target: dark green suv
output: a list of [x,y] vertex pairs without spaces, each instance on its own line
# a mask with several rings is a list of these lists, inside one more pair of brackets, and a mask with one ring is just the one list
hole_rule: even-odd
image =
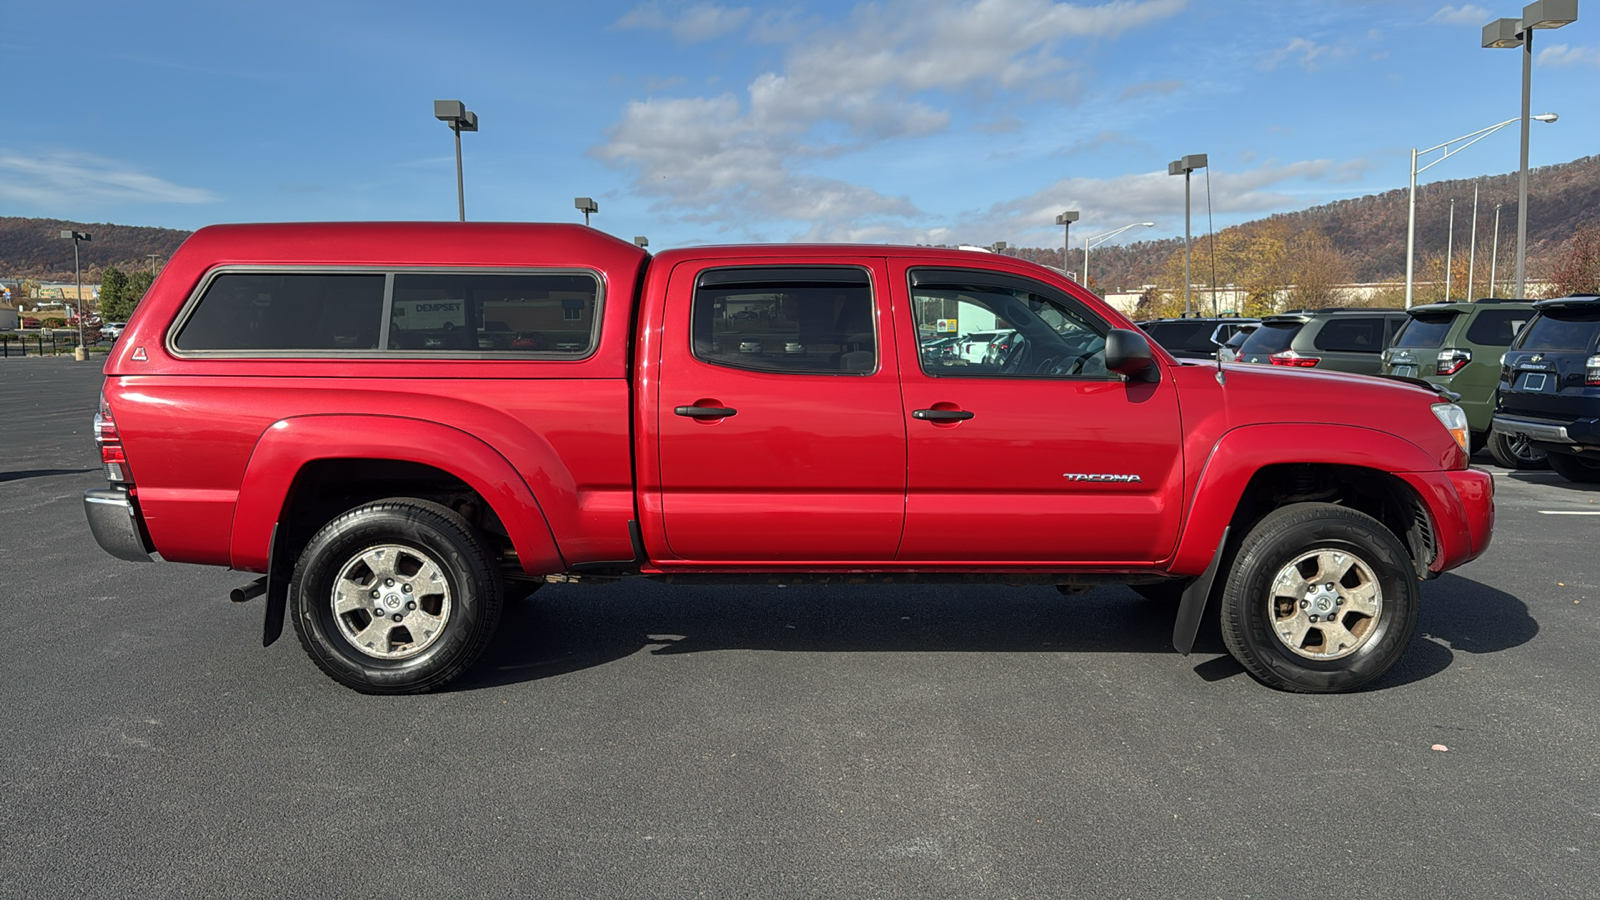
[[1512,469],[1547,468],[1545,453],[1517,434],[1495,433],[1492,427],[1501,356],[1535,313],[1530,301],[1485,298],[1472,302],[1446,302],[1413,307],[1408,312],[1408,321],[1383,354],[1383,374],[1419,378],[1461,395],[1458,403],[1466,413],[1474,450],[1487,444],[1497,463]]
[[1336,308],[1287,312],[1266,317],[1239,349],[1239,362],[1379,375],[1382,364],[1381,354],[1391,336],[1407,319],[1404,310],[1397,308]]

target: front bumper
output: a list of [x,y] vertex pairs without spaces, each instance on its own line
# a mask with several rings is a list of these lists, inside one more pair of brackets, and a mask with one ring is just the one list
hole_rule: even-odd
[[1436,547],[1435,557],[1429,567],[1432,572],[1439,573],[1457,567],[1482,555],[1491,543],[1494,523],[1493,478],[1484,470],[1470,469],[1420,473],[1401,473],[1397,476],[1410,484],[1427,506],[1432,522]]
[[85,492],[83,500],[85,513],[95,540],[106,552],[119,559],[144,562],[152,561],[150,545],[132,499],[127,492],[115,489],[93,489]]

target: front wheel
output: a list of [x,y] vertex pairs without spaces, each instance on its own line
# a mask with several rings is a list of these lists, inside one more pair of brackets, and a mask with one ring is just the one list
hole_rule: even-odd
[[1242,541],[1222,596],[1221,629],[1227,650],[1257,679],[1270,686],[1294,692],[1329,693],[1356,690],[1382,676],[1400,659],[1411,639],[1419,617],[1420,593],[1408,554],[1397,538],[1377,520],[1360,512],[1333,504],[1305,503],[1281,508],[1263,518]]
[[345,512],[318,531],[300,555],[289,590],[294,622],[301,644],[312,659],[329,677],[359,692],[377,694],[419,693],[442,688],[473,664],[491,640],[499,620],[504,590],[498,569],[476,529],[447,507],[426,501],[401,498],[376,502]]
[[1549,465],[1566,480],[1577,483],[1600,483],[1600,461],[1581,456],[1556,452],[1548,455]]

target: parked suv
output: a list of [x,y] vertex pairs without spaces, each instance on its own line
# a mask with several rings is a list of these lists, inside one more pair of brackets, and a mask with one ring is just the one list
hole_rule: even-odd
[[1217,349],[1238,332],[1256,326],[1258,319],[1229,316],[1225,317],[1184,317],[1152,320],[1136,323],[1146,334],[1175,357],[1185,359],[1214,359]]
[[1600,483],[1600,338],[1600,295],[1577,295],[1533,303],[1535,315],[1503,357],[1493,424],[1496,431],[1524,439],[1548,454],[1550,466],[1569,481]]
[[1515,469],[1548,468],[1544,453],[1519,436],[1492,432],[1496,386],[1499,379],[1500,357],[1535,313],[1529,301],[1485,298],[1469,303],[1448,302],[1414,307],[1408,311],[1409,320],[1385,350],[1383,374],[1419,378],[1460,395],[1458,403],[1467,412],[1474,452],[1487,444],[1497,463]]
[[1406,322],[1405,310],[1397,308],[1336,308],[1299,310],[1262,318],[1260,327],[1241,346],[1240,361],[1296,368],[1311,368],[1374,375],[1381,372],[1383,350],[1392,336]]

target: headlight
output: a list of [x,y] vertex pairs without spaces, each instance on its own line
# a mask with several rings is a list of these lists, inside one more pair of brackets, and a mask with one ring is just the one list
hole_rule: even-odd
[[1469,446],[1469,428],[1466,414],[1460,407],[1452,403],[1438,403],[1431,406],[1432,412],[1454,439],[1464,453],[1470,453]]

